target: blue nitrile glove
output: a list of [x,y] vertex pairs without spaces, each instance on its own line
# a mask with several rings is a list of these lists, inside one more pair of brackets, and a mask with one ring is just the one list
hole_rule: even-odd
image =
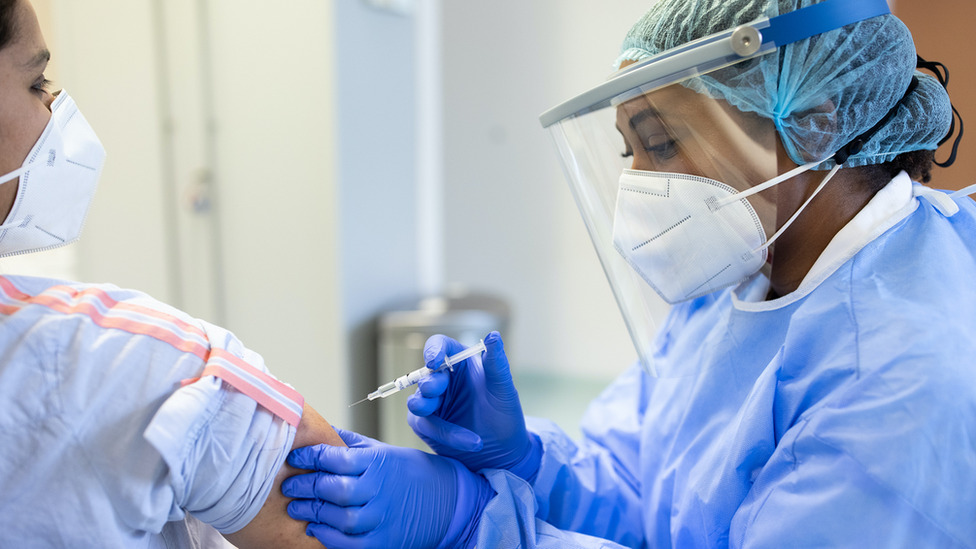
[[[454,366],[454,372],[438,372],[421,381],[415,394],[408,399],[408,421],[415,433],[440,455],[456,458],[473,471],[489,468],[505,469],[530,482],[534,480],[541,462],[541,443],[537,435],[527,431],[523,413],[499,332],[491,332],[484,340],[486,350],[483,357],[476,356]],[[433,369],[444,363],[444,358],[465,349],[459,342],[442,335],[437,335],[428,339],[424,352],[427,366]]]
[[282,494],[296,499],[288,504],[287,511],[292,518],[309,522],[306,533],[330,548],[435,548],[474,547],[483,509],[495,494],[485,478],[468,470],[456,461],[417,450],[392,446],[349,431],[335,429],[349,448],[321,445],[297,448],[290,453],[287,460],[291,466],[316,472],[293,476],[282,482]]

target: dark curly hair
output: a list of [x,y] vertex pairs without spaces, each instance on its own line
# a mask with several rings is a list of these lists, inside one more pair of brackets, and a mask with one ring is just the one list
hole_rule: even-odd
[[17,30],[14,21],[14,10],[19,0],[0,0],[0,49],[5,48],[13,39]]
[[882,167],[887,167],[892,174],[892,177],[902,170],[906,171],[914,180],[923,183],[927,183],[931,181],[932,169],[934,163],[935,151],[921,150],[904,153],[896,157],[892,162],[882,165]]
[[882,188],[901,171],[907,172],[913,181],[924,183],[930,182],[934,163],[935,151],[923,150],[901,153],[891,161],[883,164],[863,166],[857,169],[868,175],[873,180],[877,182],[876,188],[870,190],[876,192]]

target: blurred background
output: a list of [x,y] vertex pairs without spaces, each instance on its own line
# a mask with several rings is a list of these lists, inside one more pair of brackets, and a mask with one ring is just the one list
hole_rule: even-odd
[[[32,0],[54,58],[47,76],[75,98],[108,150],[107,163],[82,241],[72,247],[0,263],[2,271],[102,282],[139,289],[205,320],[226,326],[263,357],[274,373],[300,390],[311,405],[334,424],[409,445],[403,399],[349,406],[381,383],[424,364],[421,353],[427,335],[442,330],[470,344],[492,329],[501,329],[527,413],[552,417],[572,434],[589,399],[637,358],[538,114],[607,78],[624,33],[652,2],[648,0],[493,0],[289,0],[274,3],[238,0]],[[951,94],[962,116],[972,120],[974,68],[959,46],[976,11],[970,0],[943,0],[933,3],[890,2],[914,32],[922,57],[945,62],[952,69]],[[973,182],[976,138],[963,141],[957,165],[936,173],[936,186],[955,189]]]

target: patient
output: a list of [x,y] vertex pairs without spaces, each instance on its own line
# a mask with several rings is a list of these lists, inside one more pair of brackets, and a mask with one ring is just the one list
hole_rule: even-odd
[[[321,547],[305,534],[305,524],[288,518],[279,484],[295,472],[284,461],[293,447],[322,443],[343,445],[328,423],[306,404],[298,391],[272,377],[261,358],[226,330],[194,318],[140,293],[113,286],[0,275],[0,482],[0,547],[166,547],[197,548],[226,546],[217,531],[239,547]],[[101,144],[68,94],[51,94],[44,72],[50,56],[31,5],[27,0],[0,0],[0,220],[0,257],[48,249],[77,239],[105,157]]]
[[280,488],[282,480],[296,473],[284,461],[291,448],[320,443],[344,445],[326,421],[304,403],[299,393],[270,376],[260,356],[246,348],[230,332],[178,312],[140,293],[107,286],[67,283],[29,277],[1,276],[0,281],[0,431],[4,434],[0,457],[0,547],[222,547],[217,531],[239,547],[318,547],[318,542],[304,534],[304,523],[288,518]]

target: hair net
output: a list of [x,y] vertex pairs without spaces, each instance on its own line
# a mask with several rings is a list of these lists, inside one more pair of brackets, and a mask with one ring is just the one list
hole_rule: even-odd
[[[791,159],[800,165],[832,156],[838,150],[879,122],[905,94],[913,75],[919,78],[919,86],[907,97],[893,118],[870,138],[859,153],[851,156],[844,165],[855,166],[884,163],[907,151],[934,150],[950,128],[952,113],[948,93],[934,77],[915,72],[917,58],[911,34],[902,22],[890,14],[866,20],[781,47],[771,54],[688,80],[683,85],[701,93],[724,99],[742,111],[753,112],[772,120]],[[618,62],[645,59],[688,42],[765,16],[772,17],[819,2],[810,0],[659,0],[633,27],[625,38]],[[826,170],[834,165],[831,160],[818,167]]]

